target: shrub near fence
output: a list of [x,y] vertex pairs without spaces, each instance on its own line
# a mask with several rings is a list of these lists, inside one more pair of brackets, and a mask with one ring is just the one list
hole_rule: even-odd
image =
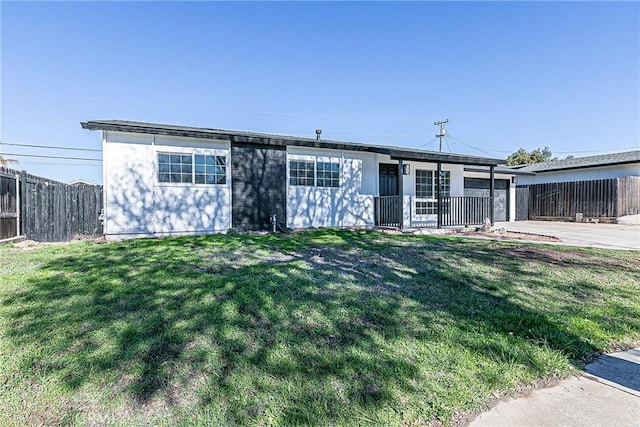
[[[18,234],[23,235],[28,239],[39,241],[64,241],[71,240],[79,236],[96,236],[102,234],[102,225],[99,218],[102,208],[102,186],[96,185],[71,185],[30,174],[25,171],[17,171],[5,168],[0,168],[1,173],[18,175],[18,199],[19,227]],[[10,199],[16,196],[9,195]]]

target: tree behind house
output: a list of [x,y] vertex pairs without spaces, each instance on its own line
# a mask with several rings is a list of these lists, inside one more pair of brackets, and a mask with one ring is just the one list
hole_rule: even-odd
[[17,163],[17,161],[12,159],[6,159],[1,156],[0,157],[0,166],[5,166],[10,164]]
[[525,149],[521,148],[512,154],[507,158],[507,166],[511,166],[544,162],[546,161],[555,160],[549,147],[535,149],[528,153]]

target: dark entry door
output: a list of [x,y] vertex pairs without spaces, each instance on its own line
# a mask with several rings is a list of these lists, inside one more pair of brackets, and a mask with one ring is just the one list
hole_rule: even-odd
[[379,164],[379,182],[380,196],[399,195],[398,176],[398,164]]

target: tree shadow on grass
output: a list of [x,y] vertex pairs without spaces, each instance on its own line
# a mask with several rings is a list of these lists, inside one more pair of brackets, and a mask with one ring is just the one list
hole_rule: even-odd
[[[286,424],[337,422],[363,417],[363,421],[403,422],[420,419],[449,420],[454,411],[478,405],[477,396],[462,395],[458,408],[441,395],[465,387],[482,392],[487,387],[510,386],[494,377],[491,384],[464,384],[464,378],[456,378],[455,356],[448,355],[447,366],[424,364],[439,346],[463,349],[495,364],[517,364],[535,375],[544,376],[551,368],[536,352],[543,346],[574,361],[598,349],[583,337],[577,336],[542,312],[513,301],[521,280],[545,286],[545,275],[530,275],[528,263],[549,263],[548,253],[536,259],[508,255],[519,248],[456,241],[382,236],[376,233],[323,231],[289,236],[214,236],[112,243],[91,247],[83,254],[56,257],[37,268],[40,274],[2,300],[2,312],[9,320],[5,335],[17,345],[47,350],[23,353],[20,367],[25,375],[53,377],[71,391],[86,384],[105,383],[118,395],[130,395],[141,406],[160,396],[171,406],[220,407],[226,422],[248,424],[269,421]],[[429,378],[431,374],[452,377],[450,389]],[[471,270],[464,260],[473,260]]]

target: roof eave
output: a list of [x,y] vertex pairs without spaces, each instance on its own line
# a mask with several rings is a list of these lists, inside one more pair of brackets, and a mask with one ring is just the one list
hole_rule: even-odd
[[613,162],[609,162],[600,164],[582,165],[567,167],[551,168],[553,169],[536,170],[535,172],[536,174],[550,172],[556,172],[560,171],[582,169],[603,167],[620,165],[627,164],[640,163],[640,159],[632,159],[626,160]]
[[278,135],[256,134],[244,135],[230,131],[218,130],[214,129],[178,127],[149,123],[94,120],[80,123],[83,129],[94,130],[128,132],[169,136],[189,137],[205,139],[216,139],[239,143],[255,144],[277,146],[297,146],[317,148],[334,149],[349,151],[362,151],[388,155],[395,160],[419,161],[423,162],[486,166],[495,166],[504,163],[504,159],[498,159],[433,152],[419,152],[392,147],[370,145],[337,141],[319,140],[299,137],[284,138]]
[[[523,171],[516,169],[506,168],[508,169],[501,169],[503,168],[494,170],[495,174],[510,175],[533,176],[537,175],[535,172],[531,172]],[[475,167],[465,167],[463,171],[468,172],[489,173],[489,169],[483,169]]]

